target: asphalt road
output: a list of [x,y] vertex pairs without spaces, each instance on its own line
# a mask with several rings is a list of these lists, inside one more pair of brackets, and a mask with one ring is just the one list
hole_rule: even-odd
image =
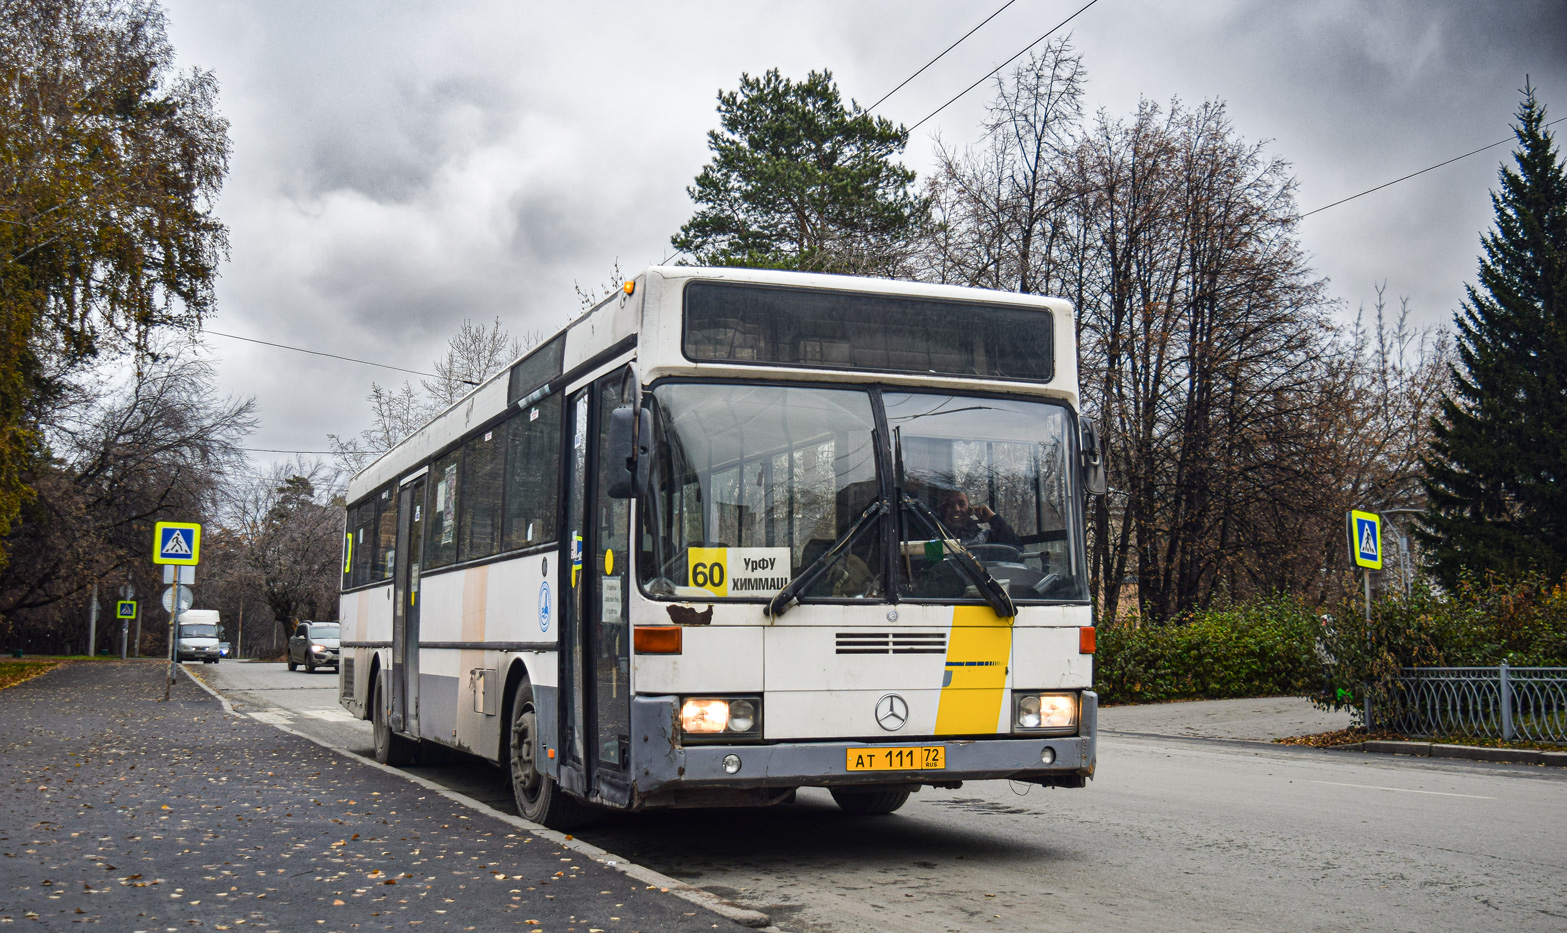
[[[1265,700],[1120,708],[1102,712],[1099,774],[1087,790],[1069,791],[978,781],[955,791],[924,790],[892,816],[855,818],[840,814],[823,791],[803,790],[796,804],[769,810],[695,810],[613,817],[578,835],[619,855],[769,914],[786,930],[879,933],[891,930],[1325,930],[1563,930],[1567,915],[1567,772],[1539,767],[1387,757],[1284,747],[1243,740],[1343,726],[1342,717],[1322,716],[1300,701]],[[285,672],[280,665],[226,664],[201,670],[244,710],[350,748],[370,748],[368,726],[335,713],[335,677]],[[504,785],[495,770],[472,764],[417,769],[426,775],[508,807]]]

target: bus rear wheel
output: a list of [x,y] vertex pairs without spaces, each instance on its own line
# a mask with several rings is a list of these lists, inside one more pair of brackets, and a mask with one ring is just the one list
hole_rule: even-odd
[[538,758],[537,712],[531,684],[524,681],[519,687],[512,705],[509,764],[513,792],[519,815],[528,820],[561,831],[573,829],[588,821],[590,812],[588,807],[567,793],[544,770]]
[[905,789],[869,788],[862,789],[848,788],[829,788],[831,795],[839,807],[847,813],[858,815],[880,815],[892,813],[902,807],[910,797],[910,791]]

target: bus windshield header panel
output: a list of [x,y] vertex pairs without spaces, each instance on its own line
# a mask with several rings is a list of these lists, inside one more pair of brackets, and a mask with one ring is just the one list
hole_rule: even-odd
[[685,287],[684,353],[691,361],[968,376],[1047,383],[1054,375],[1053,315],[1047,309],[918,297],[730,283],[696,281]]

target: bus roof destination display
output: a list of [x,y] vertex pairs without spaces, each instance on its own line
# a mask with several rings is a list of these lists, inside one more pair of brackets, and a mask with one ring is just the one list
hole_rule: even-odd
[[792,366],[817,369],[867,370],[983,377],[1047,383],[1053,376],[1053,314],[1044,308],[971,304],[952,300],[716,282],[691,282],[685,289],[684,353],[693,361]]

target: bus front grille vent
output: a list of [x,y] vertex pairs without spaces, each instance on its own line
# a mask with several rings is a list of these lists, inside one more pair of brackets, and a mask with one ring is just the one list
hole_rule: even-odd
[[848,654],[946,654],[946,635],[942,632],[923,633],[905,632],[873,632],[854,631],[836,633],[836,653],[841,655]]

